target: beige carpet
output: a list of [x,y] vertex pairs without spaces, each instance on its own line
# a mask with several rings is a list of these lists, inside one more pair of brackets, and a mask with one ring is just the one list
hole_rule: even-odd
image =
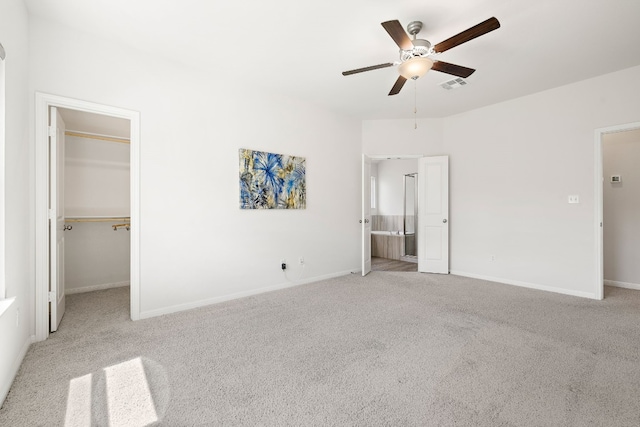
[[549,426],[640,426],[640,292],[607,287],[605,301],[595,301],[464,278],[413,273],[374,272],[365,278],[353,275],[138,322],[129,322],[127,288],[71,295],[61,329],[44,342],[32,346],[0,413],[1,426],[159,425],[176,426],[211,425],[307,425],[410,426],[414,425]]

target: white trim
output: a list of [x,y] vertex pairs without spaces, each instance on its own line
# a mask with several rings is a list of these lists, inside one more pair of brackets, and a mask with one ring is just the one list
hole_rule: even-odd
[[596,267],[594,282],[594,288],[596,299],[604,299],[604,245],[603,226],[601,225],[603,221],[604,200],[603,193],[603,164],[602,139],[605,134],[608,134],[640,129],[640,122],[634,122],[632,123],[596,129],[594,133],[595,144],[594,145],[594,176],[595,212],[594,216],[595,246],[595,255],[594,263]]
[[125,282],[120,282],[101,284],[82,287],[69,289],[65,289],[65,293],[66,295],[82,293],[90,292],[115,288],[131,286],[129,281],[123,281]]
[[0,300],[7,297],[6,290],[6,272],[5,263],[6,253],[5,240],[6,218],[5,213],[6,195],[5,186],[6,158],[5,154],[6,148],[6,80],[5,51],[0,43],[0,242],[2,242],[2,246],[0,246]]
[[36,340],[34,335],[27,337],[27,338],[17,356],[14,360],[9,371],[10,375],[9,376],[10,380],[5,383],[0,385],[0,407],[2,406],[17,374],[22,363],[30,346]]
[[640,284],[616,281],[608,280],[604,280],[604,285],[609,286],[636,290],[640,290]]
[[[427,156],[423,154],[401,154],[399,155],[367,155],[370,159],[375,160],[400,160],[413,159],[417,159]],[[367,153],[362,153],[365,154]]]
[[510,285],[544,291],[592,299],[598,299],[595,293],[583,292],[537,284],[514,280],[488,276],[475,274],[452,270],[449,274],[494,282]]
[[350,270],[315,277],[294,282],[289,282],[280,284],[247,291],[244,291],[222,296],[162,308],[148,311],[144,311],[140,313],[140,319],[150,318],[196,308],[250,296],[284,289],[320,281],[343,276],[355,274]]
[[138,320],[140,316],[140,165],[140,112],[53,95],[36,92],[35,97],[35,235],[36,242],[35,255],[35,339],[40,342],[49,336],[48,301],[48,261],[49,257],[48,240],[48,176],[49,172],[48,157],[48,112],[50,107],[65,108],[126,119],[130,120],[130,190],[131,204],[130,208],[131,226],[131,271],[130,275],[131,289],[131,320]]

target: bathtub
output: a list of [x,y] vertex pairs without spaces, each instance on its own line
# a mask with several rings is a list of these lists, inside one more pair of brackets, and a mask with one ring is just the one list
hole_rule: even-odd
[[405,236],[403,230],[396,230],[392,231],[371,231],[371,255],[375,257],[380,257],[390,259],[395,259],[400,260],[403,254],[404,250]]

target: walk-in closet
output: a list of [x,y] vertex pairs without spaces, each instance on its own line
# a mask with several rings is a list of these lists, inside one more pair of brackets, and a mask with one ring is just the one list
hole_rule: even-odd
[[130,285],[130,141],[130,124],[129,120],[66,109],[59,109],[64,125],[64,181],[63,192],[57,197],[64,197],[64,288],[67,295]]

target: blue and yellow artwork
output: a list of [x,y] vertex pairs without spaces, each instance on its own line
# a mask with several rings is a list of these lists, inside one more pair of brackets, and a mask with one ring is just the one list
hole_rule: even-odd
[[305,179],[306,169],[305,158],[239,148],[240,209],[306,209],[306,183]]

